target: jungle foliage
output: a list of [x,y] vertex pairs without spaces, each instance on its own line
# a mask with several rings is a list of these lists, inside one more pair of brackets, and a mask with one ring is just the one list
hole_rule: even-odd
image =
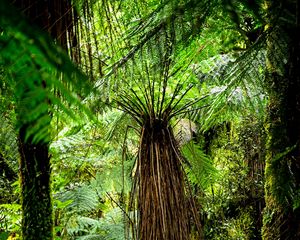
[[299,29],[299,7],[297,1],[179,0],[148,1],[72,0],[34,1],[25,0],[3,1],[0,6],[0,239],[25,239],[132,240],[245,239],[297,239],[300,234],[300,175],[299,126],[300,118],[299,39],[295,34]]

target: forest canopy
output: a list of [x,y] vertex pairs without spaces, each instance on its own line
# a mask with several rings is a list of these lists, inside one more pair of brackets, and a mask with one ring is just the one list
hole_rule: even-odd
[[240,0],[143,0],[52,0],[47,1],[15,0],[1,0],[0,8],[0,239],[9,240],[63,240],[67,239],[86,240],[179,240],[210,239],[214,240],[259,239],[300,239],[300,128],[299,5],[297,1]]

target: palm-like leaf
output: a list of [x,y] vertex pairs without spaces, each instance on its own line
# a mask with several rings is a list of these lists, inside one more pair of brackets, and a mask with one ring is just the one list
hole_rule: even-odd
[[[28,136],[35,136],[33,140],[38,141],[46,137],[48,133],[48,128],[50,120],[49,111],[54,113],[58,107],[71,116],[76,117],[67,105],[71,102],[75,103],[87,112],[81,103],[79,97],[73,94],[70,90],[77,90],[79,94],[84,95],[90,90],[85,77],[75,66],[61,48],[56,45],[47,35],[43,33],[37,28],[29,24],[11,5],[4,1],[0,7],[0,23],[2,33],[0,39],[0,65],[5,68],[3,75],[7,85],[15,90],[14,97],[19,103],[19,113],[18,126],[31,124],[30,132],[27,132]],[[67,100],[67,104],[57,97],[52,89],[58,89]]]

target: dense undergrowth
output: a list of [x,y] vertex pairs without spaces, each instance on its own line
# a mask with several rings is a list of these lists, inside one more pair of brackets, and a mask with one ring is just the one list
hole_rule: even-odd
[[[297,133],[292,133],[291,126],[297,131],[298,102],[288,96],[298,84],[285,79],[299,79],[293,66],[297,66],[297,47],[289,29],[282,36],[278,33],[286,30],[282,21],[288,21],[292,30],[295,13],[287,14],[287,20],[280,17],[281,12],[268,1],[209,1],[135,1],[135,5],[130,1],[54,1],[42,12],[42,5],[28,5],[31,1],[4,1],[0,9],[0,240],[23,239],[37,239],[24,233],[24,218],[31,214],[26,207],[36,200],[32,194],[37,186],[25,185],[24,173],[34,162],[32,179],[38,179],[43,173],[39,167],[43,162],[36,153],[42,145],[50,161],[45,172],[51,183],[49,203],[54,207],[50,217],[50,239],[60,240],[116,240],[143,239],[179,240],[194,239],[231,240],[271,239],[279,220],[287,217],[282,226],[297,226],[299,199],[297,164]],[[287,134],[278,140],[274,126]],[[286,1],[291,5],[277,4],[289,12],[294,1]],[[25,144],[32,151],[32,158],[24,155]],[[43,220],[43,213],[37,209],[37,215]],[[298,233],[291,233],[288,239],[293,239]],[[271,148],[282,145],[281,151]],[[280,237],[282,228],[275,232]],[[289,110],[280,111],[283,105]]]

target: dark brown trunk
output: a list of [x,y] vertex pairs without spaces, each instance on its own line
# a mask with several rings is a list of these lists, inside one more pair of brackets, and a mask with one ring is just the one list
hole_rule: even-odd
[[142,130],[137,172],[138,178],[138,209],[139,213],[138,230],[138,239],[143,240],[185,240],[189,239],[189,223],[188,214],[190,211],[187,201],[185,183],[179,150],[171,128],[166,126],[166,124],[158,121],[152,125],[146,124]]
[[[18,145],[20,154],[20,167],[21,189],[23,218],[22,219],[22,239],[27,240],[49,240],[53,239],[53,222],[51,192],[51,171],[49,151],[50,133],[37,141],[34,137],[28,135],[32,127],[37,127],[36,120],[30,120],[26,110],[27,106],[23,103],[27,96],[27,90],[32,91],[46,90],[47,86],[43,79],[32,79],[32,83],[24,83],[23,92],[19,97],[19,105],[16,111],[18,123],[21,124],[19,131]],[[37,25],[42,29],[49,33],[63,48],[67,49],[67,43],[70,42],[70,36],[72,36],[73,20],[71,2],[68,0],[17,0],[12,2],[32,23]],[[40,116],[41,118],[46,117],[47,120],[43,122],[43,127],[50,126],[50,116],[46,109]],[[36,103],[32,103],[30,107],[38,107],[41,102]],[[50,104],[46,97],[41,100]]]
[[[270,99],[267,127],[268,137],[265,177],[266,181],[265,186],[265,191],[266,207],[264,211],[264,216],[263,239],[300,239],[300,215],[299,200],[295,197],[299,195],[300,183],[300,148],[299,144],[300,136],[300,75],[299,68],[300,64],[299,29],[299,7],[297,1],[269,1],[270,17],[270,25],[272,32],[269,39],[268,53],[268,71],[267,82]],[[276,57],[278,51],[284,49],[283,54]]]
[[24,240],[30,240],[43,239],[47,240],[53,239],[53,229],[52,206],[51,199],[50,176],[51,176],[50,159],[48,152],[48,142],[33,143],[29,140],[25,142],[25,135],[28,130],[28,127],[22,127],[19,133],[20,169],[22,200],[22,208],[23,212],[22,225],[22,234]]

